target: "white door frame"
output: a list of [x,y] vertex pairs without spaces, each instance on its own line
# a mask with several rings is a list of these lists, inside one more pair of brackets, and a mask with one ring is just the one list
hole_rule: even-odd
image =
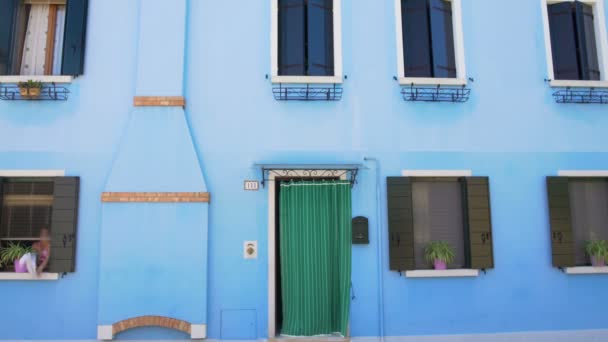
[[[275,230],[276,226],[275,217],[276,210],[275,206],[276,196],[276,191],[275,179],[278,178],[317,178],[320,176],[310,176],[311,174],[324,175],[327,170],[272,170],[268,176],[268,236],[268,339],[277,338],[276,323],[276,261],[276,241]],[[340,180],[347,180],[347,172],[340,176]],[[280,175],[284,174],[285,176],[277,176],[277,172]]]

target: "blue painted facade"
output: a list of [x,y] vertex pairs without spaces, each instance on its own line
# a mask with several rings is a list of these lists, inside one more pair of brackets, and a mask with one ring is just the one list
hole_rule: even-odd
[[[353,246],[351,336],[357,337],[455,334],[608,329],[604,315],[608,283],[607,276],[570,276],[552,267],[545,177],[561,170],[608,170],[607,106],[556,104],[546,83],[546,63],[540,2],[525,0],[498,1],[464,0],[462,5],[467,73],[473,78],[471,99],[465,104],[404,103],[393,76],[397,74],[394,1],[342,1],[344,96],[340,102],[276,102],[265,74],[270,74],[270,1],[146,1],[90,0],[85,73],[69,85],[71,94],[68,102],[0,102],[0,170],[59,169],[81,177],[77,271],[55,282],[0,282],[0,292],[4,294],[0,334],[1,339],[36,340],[96,339],[98,326],[141,314],[160,314],[206,324],[208,338],[250,340],[268,338],[268,189],[245,193],[242,180],[261,178],[255,163],[285,164],[364,163],[353,193],[353,215],[370,218],[370,245]],[[400,176],[402,169],[465,169],[490,178],[495,268],[473,279],[408,279],[388,270],[386,194],[386,176]],[[102,204],[100,196],[103,191],[210,191],[211,204]],[[186,109],[133,109],[134,95],[182,95],[187,99]],[[117,339],[177,339],[189,336],[155,327],[124,332]],[[256,260],[243,260],[244,240],[258,240],[259,254]]]

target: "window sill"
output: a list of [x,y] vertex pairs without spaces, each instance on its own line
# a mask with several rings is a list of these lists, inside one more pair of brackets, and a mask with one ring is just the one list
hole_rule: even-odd
[[271,81],[273,83],[280,83],[303,84],[341,84],[343,81],[342,76],[276,76],[272,76]]
[[608,81],[590,81],[568,80],[550,80],[550,87],[563,88],[569,88],[567,87],[574,88],[608,88]]
[[39,278],[35,276],[28,273],[3,272],[0,272],[0,281],[6,280],[9,281],[23,280],[28,281],[50,281],[59,279],[59,273],[42,273]]
[[467,80],[460,78],[435,78],[413,77],[400,77],[398,81],[400,85],[412,85],[412,84],[416,86],[421,85],[426,85],[428,86],[433,85],[438,86],[436,85],[457,86],[463,86],[467,85]]
[[447,270],[420,270],[406,271],[404,275],[408,278],[439,278],[462,277],[477,277],[479,274],[479,270],[475,269],[449,269]]
[[582,266],[578,267],[566,267],[564,270],[566,274],[576,275],[593,274],[608,274],[608,267],[604,266],[604,267]]
[[31,75],[17,75],[13,76],[0,76],[0,83],[12,83],[27,82],[28,80],[39,81],[43,83],[71,83],[73,78],[71,76],[55,75],[57,76],[47,75],[48,76],[43,75],[39,76]]

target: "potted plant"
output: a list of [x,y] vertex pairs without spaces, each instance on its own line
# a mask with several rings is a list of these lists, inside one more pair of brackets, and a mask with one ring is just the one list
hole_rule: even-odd
[[0,251],[0,264],[9,265],[14,263],[15,272],[19,273],[23,273],[27,272],[25,265],[19,265],[19,259],[24,255],[32,251],[32,248],[29,246],[24,246],[19,243],[9,243],[8,247],[2,248]]
[[436,270],[443,270],[447,269],[447,265],[453,262],[455,255],[453,248],[446,242],[442,241],[433,241],[429,242],[425,248],[425,255],[428,262],[433,264]]
[[38,81],[29,80],[26,82],[19,82],[18,85],[22,97],[31,98],[35,98],[40,96],[43,85],[42,82]]
[[592,266],[599,267],[606,266],[605,262],[608,255],[608,240],[592,240],[587,242],[586,247],[586,253],[590,256]]

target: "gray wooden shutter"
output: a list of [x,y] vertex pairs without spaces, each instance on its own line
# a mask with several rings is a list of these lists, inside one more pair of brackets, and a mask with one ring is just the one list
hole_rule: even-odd
[[84,71],[84,61],[85,55],[86,35],[88,8],[88,0],[67,0],[66,8],[65,31],[63,49],[62,70],[62,74],[74,76],[82,75]]
[[415,269],[414,244],[413,210],[412,195],[412,187],[411,180],[406,177],[387,177],[387,195],[389,246],[389,256],[390,270],[402,271]]
[[453,27],[452,10],[452,2],[443,0],[430,0],[429,16],[431,27],[431,33],[433,65],[433,77],[440,78],[455,78],[457,75],[456,71],[455,52]]
[[11,73],[13,58],[13,43],[16,13],[19,6],[20,0],[0,0],[0,75],[10,75]]
[[575,2],[576,14],[576,23],[579,47],[578,51],[580,64],[581,78],[583,80],[600,80],[600,74],[596,41],[593,7],[590,5],[577,1]]
[[308,0],[307,13],[307,49],[307,75],[312,76],[334,76],[334,51],[333,28],[333,0]]
[[51,256],[49,266],[49,271],[57,273],[75,272],[75,267],[77,232],[79,195],[79,177],[58,177],[54,179],[53,209],[50,229],[51,237]]
[[547,186],[550,224],[550,233],[552,253],[552,263],[554,267],[566,267],[575,266],[574,242],[572,228],[569,189],[569,181],[567,177],[547,177]]
[[294,75],[299,76],[306,75],[306,34],[305,30],[306,26],[305,20],[306,16],[306,5],[304,0],[279,0],[278,5],[278,65],[278,75]]
[[494,267],[493,250],[490,197],[488,177],[467,177],[464,179],[466,202],[466,208],[465,215],[468,223],[465,229],[468,230],[470,259],[470,266],[474,269],[489,269]]
[[548,5],[548,11],[550,31],[551,45],[553,59],[554,77],[557,80],[579,80],[581,76],[578,64],[577,48],[575,25],[573,11],[573,4],[570,2],[562,2]]

